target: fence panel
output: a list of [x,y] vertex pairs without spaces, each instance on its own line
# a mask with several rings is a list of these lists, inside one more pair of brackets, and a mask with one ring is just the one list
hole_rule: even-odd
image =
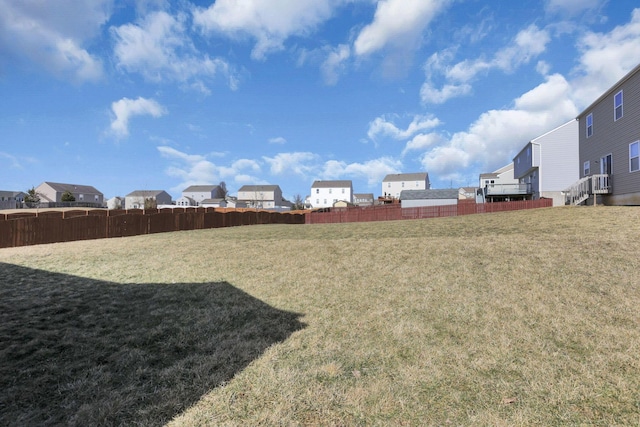
[[381,221],[407,219],[421,219],[485,213],[489,213],[546,207],[552,207],[552,199],[541,199],[536,200],[488,203],[477,204],[473,201],[466,201],[453,205],[432,206],[409,208],[402,208],[399,204],[358,208],[346,208],[333,209],[327,212],[311,212],[306,214],[306,224],[318,224],[348,222]]
[[126,213],[126,214],[114,216],[110,216],[107,218],[108,228],[108,238],[119,237],[125,237],[146,234],[148,229],[147,217],[136,213]]

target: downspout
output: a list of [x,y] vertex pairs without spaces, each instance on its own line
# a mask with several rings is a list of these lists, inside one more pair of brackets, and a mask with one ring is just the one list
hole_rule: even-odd
[[[541,174],[542,166],[542,148],[541,144],[536,142],[531,141],[529,142],[533,145],[537,145],[539,148],[539,155],[538,178],[538,190],[539,198],[541,197],[542,181],[542,172]],[[532,150],[532,156],[534,155],[533,148]]]

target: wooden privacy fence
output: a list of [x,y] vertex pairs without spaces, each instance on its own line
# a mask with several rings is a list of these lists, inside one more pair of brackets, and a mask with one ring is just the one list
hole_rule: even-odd
[[82,240],[129,236],[165,232],[261,224],[305,224],[304,214],[277,213],[264,211],[226,212],[218,212],[213,208],[200,208],[196,209],[174,208],[176,209],[124,210],[85,210],[37,212],[29,211],[7,214],[0,214],[0,248]]
[[306,215],[306,224],[378,221],[412,219],[419,219],[465,215],[481,213],[488,213],[547,207],[552,207],[552,199],[540,199],[532,200],[476,204],[475,202],[461,202],[455,205],[403,208],[398,204],[368,207],[334,208],[325,212],[311,212]]

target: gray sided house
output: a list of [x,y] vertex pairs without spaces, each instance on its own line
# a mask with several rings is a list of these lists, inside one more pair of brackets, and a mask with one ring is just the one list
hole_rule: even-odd
[[577,167],[579,161],[578,156],[578,131],[579,127],[577,119],[572,120],[528,142],[514,158],[514,177],[522,184],[526,184],[532,199],[549,198],[553,199],[553,206],[565,205],[565,195],[564,190],[579,179]]
[[400,193],[401,208],[426,207],[431,206],[458,205],[459,189],[428,189],[426,190],[405,190]]
[[568,202],[579,203],[593,195],[600,196],[603,203],[613,205],[640,205],[640,64],[604,93],[578,116],[579,124],[579,175],[581,179],[568,190],[570,196]]
[[355,205],[361,207],[369,206],[373,206],[374,204],[374,197],[373,193],[355,193],[353,196]]
[[400,198],[400,193],[404,190],[423,190],[430,189],[430,185],[428,173],[424,172],[418,173],[410,173],[390,174],[386,175],[382,182],[381,193],[385,198]]
[[218,185],[192,185],[182,191],[182,196],[176,202],[176,206],[200,206],[203,201],[207,200],[224,198],[226,196],[223,189]]
[[162,205],[171,205],[172,201],[171,197],[165,190],[137,190],[130,193],[125,196],[125,209],[146,209],[155,208]]
[[23,192],[9,191],[0,191],[0,209],[15,209],[23,207],[24,197],[27,195]]
[[238,203],[245,203],[247,207],[261,209],[277,209],[281,208],[288,203],[283,200],[281,188],[277,185],[244,185],[238,190],[237,199]]
[[[44,207],[68,206],[91,207],[104,207],[104,197],[102,193],[92,186],[85,185],[44,182],[34,189],[40,196],[40,205]],[[62,196],[67,192],[71,193],[75,197],[75,202],[62,202]]]

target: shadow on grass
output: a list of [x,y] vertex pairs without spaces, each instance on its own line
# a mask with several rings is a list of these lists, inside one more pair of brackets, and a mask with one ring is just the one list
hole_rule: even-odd
[[304,328],[297,314],[276,309],[226,283],[180,284],[119,284],[37,270],[0,263],[0,425],[159,425],[168,421],[195,403],[207,392],[229,380],[272,345],[286,339],[295,331]]

